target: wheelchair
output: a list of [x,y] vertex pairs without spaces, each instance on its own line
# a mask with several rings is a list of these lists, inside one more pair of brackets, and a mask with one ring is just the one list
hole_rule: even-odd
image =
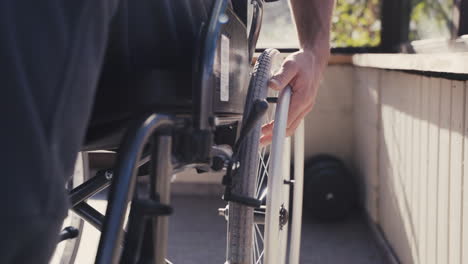
[[[303,145],[303,124],[299,126],[294,138],[294,176],[290,176],[291,139],[286,136],[286,125],[291,89],[284,89],[279,95],[267,89],[267,85],[279,51],[272,49],[265,50],[258,58],[253,69],[251,63],[261,25],[263,0],[244,1],[230,0],[153,1],[143,0],[122,2],[110,33],[106,57],[96,96],[93,113],[77,167],[83,170],[77,171],[67,187],[72,208],[67,225],[60,234],[60,263],[73,263],[82,237],[80,231],[85,220],[101,232],[95,263],[103,264],[118,263],[170,263],[166,258],[169,219],[173,209],[170,202],[171,175],[188,168],[196,168],[198,172],[225,171],[222,183],[225,187],[224,199],[228,205],[218,211],[226,220],[228,233],[226,264],[264,263],[273,264],[299,263],[302,199]],[[118,153],[114,167],[98,171],[94,177],[87,176],[87,151],[106,150]],[[87,198],[109,187],[108,205],[104,216],[87,203]],[[273,119],[275,123],[273,141],[270,146],[259,146],[262,124]],[[247,8],[253,8],[252,20],[249,32],[247,28]],[[148,178],[145,188],[137,188],[137,180],[142,177]]]

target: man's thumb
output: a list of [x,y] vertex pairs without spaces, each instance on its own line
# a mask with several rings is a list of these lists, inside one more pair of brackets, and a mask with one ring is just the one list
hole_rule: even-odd
[[270,80],[268,84],[269,88],[276,90],[281,90],[289,84],[295,76],[297,72],[296,67],[294,66],[290,66],[290,64],[283,64],[283,65],[280,70],[273,75]]

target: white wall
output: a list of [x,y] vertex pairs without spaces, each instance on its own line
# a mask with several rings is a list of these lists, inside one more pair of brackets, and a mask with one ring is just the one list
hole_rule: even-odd
[[311,156],[318,153],[329,153],[337,156],[341,158],[349,165],[352,163],[353,133],[353,68],[349,66],[329,66],[325,74],[324,79],[320,88],[314,109],[309,113],[305,119],[305,156],[306,160]]
[[466,123],[466,86],[465,82],[423,76],[399,72],[356,67],[356,85],[354,90],[355,120],[355,166],[363,177],[366,188],[366,207],[370,216],[381,229],[402,263],[418,263],[425,264],[446,263],[455,264],[468,263],[468,195],[464,195],[463,190],[468,188],[468,181],[463,181],[468,169],[462,165],[468,156],[464,153],[468,146]]
[[379,134],[378,134],[380,123],[379,114],[380,116],[380,98],[379,94],[380,76],[378,70],[374,69],[363,69],[355,70],[354,86],[353,93],[354,110],[353,115],[353,129],[354,133],[353,142],[353,165],[356,174],[360,179],[363,197],[363,202],[371,219],[377,222],[378,214],[379,177],[377,177],[379,168],[379,154],[378,150]]

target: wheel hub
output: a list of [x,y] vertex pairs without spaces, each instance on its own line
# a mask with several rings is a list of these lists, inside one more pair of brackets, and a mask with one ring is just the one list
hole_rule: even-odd
[[289,218],[289,214],[288,210],[284,207],[284,204],[282,204],[280,210],[280,220],[279,222],[280,226],[280,230],[283,230],[283,228],[288,222]]

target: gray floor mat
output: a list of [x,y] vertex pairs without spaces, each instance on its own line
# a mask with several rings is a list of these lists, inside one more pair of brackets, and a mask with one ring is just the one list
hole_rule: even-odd
[[[170,221],[169,248],[169,258],[175,264],[222,264],[225,260],[226,230],[225,219],[217,215],[217,209],[226,205],[221,199],[204,197],[186,196],[175,196],[173,202],[175,212]],[[301,264],[381,264],[386,263],[373,238],[370,231],[362,217],[357,214],[343,222],[333,223],[319,223],[312,220],[306,215],[303,220],[301,255]]]

